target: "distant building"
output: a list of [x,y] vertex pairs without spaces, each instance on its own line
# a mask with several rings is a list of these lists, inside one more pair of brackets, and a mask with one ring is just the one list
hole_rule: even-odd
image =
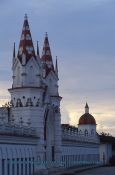
[[108,163],[113,164],[115,165],[115,137],[114,137],[107,135],[104,134],[100,135],[100,161],[106,164],[110,164]]
[[[61,124],[60,103],[62,98],[59,94],[58,87],[59,76],[58,78],[58,63],[56,57],[56,62],[54,67],[50,46],[48,39],[48,35],[46,32],[42,53],[40,57],[38,43],[37,41],[37,51],[35,52],[30,30],[27,16],[25,16],[19,47],[17,55],[15,49],[15,43],[14,46],[12,64],[13,77],[13,82],[12,87],[8,90],[11,95],[11,99],[10,106],[0,108],[0,175],[30,175],[34,174],[34,172],[42,170],[45,172],[47,168],[62,167],[69,167],[77,164],[95,164],[100,162],[100,156],[103,151],[100,154],[100,150],[104,148],[102,144],[101,149],[100,148],[100,138],[96,131],[96,122],[93,116],[89,112],[89,107],[87,102],[85,108],[85,114],[80,117],[78,125],[78,128],[71,126],[68,124]],[[104,158],[101,158],[102,163]]]

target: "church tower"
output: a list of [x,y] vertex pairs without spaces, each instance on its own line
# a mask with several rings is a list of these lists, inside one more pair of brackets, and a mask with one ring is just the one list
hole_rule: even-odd
[[13,82],[12,87],[9,91],[11,95],[11,105],[12,103],[11,112],[11,121],[13,116],[13,118],[16,125],[20,125],[20,127],[22,127],[29,124],[29,127],[33,127],[36,131],[36,135],[39,139],[38,140],[38,147],[36,155],[40,160],[44,160],[44,112],[43,99],[43,95],[45,91],[45,87],[42,84],[41,69],[40,60],[39,56],[35,54],[35,52],[31,34],[28,21],[27,15],[25,15],[23,27],[17,55],[16,56],[15,47],[14,48],[12,65],[13,77]]
[[13,75],[13,81],[12,88],[8,90],[11,94],[12,110],[12,112],[15,118],[15,122],[19,123],[21,117],[23,121],[25,125],[29,120],[31,121],[31,125],[37,128],[38,126],[37,121],[39,117],[36,116],[41,115],[42,112],[40,112],[43,107],[43,98],[44,88],[41,83],[41,70],[38,56],[35,55],[35,52],[32,39],[30,30],[27,16],[25,15],[23,27],[20,42],[17,57],[15,52],[15,48],[14,46],[13,59],[12,65]]
[[[44,133],[45,147],[46,155],[45,153],[46,160],[48,160],[52,161],[56,160],[59,162],[60,162],[61,150],[61,121],[60,106],[60,102],[62,98],[59,96],[58,87],[58,69],[57,58],[56,61],[56,65],[54,70],[54,66],[51,51],[49,42],[48,37],[48,35],[47,32],[44,41],[44,42],[41,59],[42,75],[42,79],[46,87],[45,96],[45,100],[44,98],[45,104],[45,112],[44,119],[45,117]],[[55,132],[52,132],[53,131]]]
[[40,159],[48,162],[55,161],[60,161],[61,155],[61,123],[60,104],[61,98],[58,91],[58,64],[56,58],[56,64],[54,69],[54,66],[50,47],[47,32],[44,41],[43,49],[41,59],[39,54],[38,41],[37,44],[37,55],[35,52],[29,25],[27,15],[25,15],[23,27],[17,55],[16,56],[15,45],[14,43],[13,59],[12,64],[13,78],[13,82],[12,87],[9,91],[11,95],[11,101],[12,105],[11,110],[11,117],[13,117],[16,124],[27,125],[29,120],[30,124],[31,122],[31,127],[35,127],[37,135],[39,139],[38,143],[39,143],[38,155],[40,155]]

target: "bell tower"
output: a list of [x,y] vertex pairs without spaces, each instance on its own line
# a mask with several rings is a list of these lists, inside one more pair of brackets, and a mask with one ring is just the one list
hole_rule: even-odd
[[15,46],[14,44],[13,59],[12,64],[13,78],[13,82],[12,87],[9,91],[11,95],[11,101],[12,105],[11,110],[11,117],[13,117],[15,125],[20,125],[20,121],[23,126],[28,125],[28,122],[31,123],[30,127],[34,127],[35,131],[36,129],[36,134],[39,139],[39,143],[36,156],[39,155],[42,161],[44,158],[44,116],[43,95],[45,91],[45,89],[42,83],[40,60],[39,56],[35,54],[35,52],[32,39],[27,16],[25,14],[21,37],[19,45],[17,56],[15,50]]
[[13,117],[15,124],[19,124],[21,119],[22,125],[27,125],[29,120],[30,126],[35,128],[38,138],[38,144],[37,155],[40,155],[41,160],[45,160],[51,164],[51,161],[55,161],[60,162],[61,156],[61,121],[60,106],[60,102],[62,98],[59,96],[58,87],[58,80],[59,82],[58,73],[58,68],[57,57],[56,62],[55,69],[54,66],[51,51],[48,38],[48,34],[46,32],[43,48],[42,55],[40,58],[38,43],[37,41],[37,55],[35,52],[31,34],[27,15],[25,15],[24,20],[18,51],[17,55],[15,49],[15,45],[14,43],[13,57],[12,61],[13,81],[12,87],[9,91],[11,95],[11,105],[12,103],[11,112],[11,117]]
[[58,87],[58,80],[59,82],[58,73],[58,66],[57,59],[56,57],[56,61],[55,70],[54,67],[51,51],[48,36],[48,34],[46,33],[43,47],[41,60],[42,74],[43,81],[47,87],[45,93],[45,107],[46,105],[44,119],[45,119],[44,123],[45,123],[44,127],[44,131],[45,149],[45,153],[46,160],[55,161],[60,162],[61,154],[61,121],[60,106],[60,102],[62,98],[59,96]]
[[13,58],[12,68],[13,72],[13,88],[24,87],[37,87],[41,85],[40,82],[40,69],[39,60],[38,56],[35,55],[35,52],[32,39],[30,30],[28,20],[27,15],[25,15],[24,22],[22,30],[22,32],[20,40],[18,52],[18,53],[16,58],[15,50],[15,46],[14,45]]

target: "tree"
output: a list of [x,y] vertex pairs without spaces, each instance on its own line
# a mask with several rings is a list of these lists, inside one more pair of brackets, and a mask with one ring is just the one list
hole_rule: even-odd
[[8,102],[3,105],[1,106],[7,108],[8,114],[8,124],[10,121],[10,111],[12,110],[10,110],[12,106],[12,103],[10,102]]
[[102,132],[99,134],[102,136],[112,136],[110,133]]

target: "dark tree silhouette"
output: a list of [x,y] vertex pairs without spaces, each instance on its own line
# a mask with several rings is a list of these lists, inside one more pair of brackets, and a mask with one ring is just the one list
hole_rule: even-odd
[[2,107],[6,107],[8,112],[8,124],[10,121],[10,113],[12,105],[12,103],[10,102],[8,102],[3,105],[2,106]]

